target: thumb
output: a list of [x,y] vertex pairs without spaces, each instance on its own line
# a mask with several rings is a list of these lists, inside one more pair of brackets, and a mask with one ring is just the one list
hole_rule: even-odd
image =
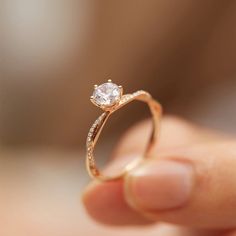
[[146,160],[128,174],[124,181],[126,202],[132,207],[145,216],[153,220],[163,221],[171,223],[197,227],[216,228],[227,228],[236,227],[236,151],[236,142],[230,141],[220,142],[218,141],[213,143],[207,143],[186,148],[177,148],[166,151],[148,160]]

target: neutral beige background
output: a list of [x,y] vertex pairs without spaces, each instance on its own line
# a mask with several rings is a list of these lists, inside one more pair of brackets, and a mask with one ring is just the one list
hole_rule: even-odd
[[[84,146],[87,129],[100,112],[91,105],[88,99],[92,91],[93,84],[100,83],[109,78],[124,86],[127,92],[141,88],[149,90],[164,106],[165,111],[179,115],[210,127],[216,128],[232,133],[236,131],[235,125],[236,115],[235,107],[236,71],[236,37],[235,22],[236,1],[208,0],[204,1],[140,0],[105,1],[43,0],[2,0],[0,11],[1,38],[0,43],[0,142],[2,147],[0,162],[0,235],[8,236],[35,235],[33,236],[53,235],[59,236],[92,235],[132,235],[135,231],[135,235],[172,235],[159,226],[149,229],[127,229],[107,228],[94,222],[85,214],[80,199],[82,188],[89,181],[84,166]],[[110,142],[134,120],[143,117],[137,105],[127,113],[123,112],[113,121],[107,131],[99,153],[101,159],[109,154]]]

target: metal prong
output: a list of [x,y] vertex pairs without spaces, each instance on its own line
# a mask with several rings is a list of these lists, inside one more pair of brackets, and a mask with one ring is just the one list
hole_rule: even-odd
[[123,93],[123,86],[119,85],[121,86],[118,86],[121,92]]
[[95,84],[94,87],[95,89],[99,86]]
[[112,80],[110,79],[108,79],[108,82],[112,82]]
[[121,97],[123,94],[123,88],[120,84],[120,86],[118,86],[121,92]]
[[92,96],[90,96],[90,100],[93,100],[95,98]]

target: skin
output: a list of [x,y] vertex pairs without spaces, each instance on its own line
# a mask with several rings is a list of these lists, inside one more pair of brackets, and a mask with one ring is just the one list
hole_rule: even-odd
[[[147,159],[137,167],[131,171],[122,179],[118,181],[104,183],[92,182],[84,191],[83,198],[83,202],[88,214],[98,222],[108,225],[116,225],[123,226],[132,225],[136,227],[152,225],[161,222],[170,223],[172,226],[166,226],[164,231],[168,232],[169,228],[174,226],[171,235],[222,235],[231,236],[236,235],[236,197],[236,174],[235,170],[236,164],[236,141],[234,137],[230,137],[215,131],[206,129],[177,118],[171,117],[164,117],[162,124],[162,131],[159,143],[155,145],[151,158]],[[136,125],[127,132],[121,140],[114,153],[114,161],[110,163],[109,170],[115,170],[117,163],[133,155],[134,157],[144,149],[144,141],[147,136],[150,129],[150,122],[146,121]],[[189,189],[189,192],[179,191],[183,187],[183,183],[186,183],[183,189]],[[172,172],[165,171],[172,165]],[[144,192],[149,190],[150,184],[152,188],[152,192]],[[143,196],[142,201],[140,201],[140,196]],[[177,180],[181,175],[181,181]],[[148,198],[146,203],[144,197]],[[163,235],[162,231],[159,235]],[[140,180],[141,175],[141,182],[136,180]]]
[[[93,84],[104,82],[108,77],[125,86],[128,91],[139,88],[155,89],[155,93],[171,112],[192,111],[195,106],[191,103],[189,108],[185,102],[202,96],[202,88],[235,78],[236,49],[235,44],[235,1],[222,1],[218,0],[198,1],[149,0],[143,1],[135,1],[109,1],[95,2],[84,8],[84,3],[77,8],[75,1],[62,1],[60,5],[56,0],[41,4],[29,4],[25,7],[24,1],[13,1],[3,11],[1,47],[3,60],[1,60],[1,99],[0,134],[1,144],[8,146],[28,146],[78,147],[79,142],[84,149],[84,137],[93,117],[97,111],[90,105],[89,98]],[[183,162],[196,171],[197,176],[192,180],[194,188],[203,188],[191,193],[191,198],[176,209],[160,212],[156,210],[152,213],[144,211],[130,190],[136,171],[132,171],[124,180],[106,185],[93,184],[84,196],[84,201],[89,213],[98,221],[114,225],[149,225],[160,221],[171,222],[172,226],[156,226],[155,235],[214,234],[229,234],[228,228],[234,228],[234,192],[230,191],[234,185],[232,155],[228,150],[234,150],[234,144],[222,135],[215,134],[187,124],[183,121],[168,118],[163,124],[161,141],[153,155],[153,160],[158,160],[165,157]],[[144,139],[145,125],[140,124],[129,132],[116,152],[117,160],[124,160],[128,156],[139,153]],[[174,189],[173,181],[158,181],[158,189]],[[211,164],[215,163],[214,155],[223,156],[223,164],[217,162],[214,167],[204,161],[209,157]],[[211,200],[199,198],[199,192],[208,197],[207,190],[214,190],[216,194],[210,192]],[[168,197],[162,196],[162,202],[159,195],[156,202],[163,206]],[[24,214],[30,218],[43,230],[37,220],[24,210]],[[38,230],[26,217],[25,223],[33,230]],[[196,230],[196,228],[221,228],[216,231]],[[21,203],[14,201],[16,206],[24,208],[27,198]],[[12,207],[14,216],[17,211],[9,200],[11,208],[6,207],[7,213]],[[16,217],[16,224],[20,224],[23,217]],[[40,206],[37,200],[42,199],[37,196],[35,206]],[[3,221],[4,226],[15,230],[15,227],[10,227]],[[19,196],[14,188],[12,196]],[[195,160],[200,160],[201,165],[195,165]],[[213,145],[205,146],[208,139]],[[222,196],[217,198],[212,201],[212,196]],[[210,221],[206,220],[205,216],[211,216]],[[11,178],[11,168],[7,172]],[[14,222],[14,217],[9,217],[11,222]],[[83,228],[78,220],[78,228]],[[206,154],[198,157],[199,152]],[[4,187],[1,196],[6,193]],[[49,196],[47,187],[45,196]],[[68,163],[68,158],[61,159]],[[46,225],[48,219],[43,217]],[[182,197],[179,193],[173,196]],[[177,223],[185,227],[177,227]],[[135,134],[131,140],[132,131]],[[219,185],[225,188],[219,190]],[[176,100],[180,107],[175,104]],[[140,228],[136,227],[138,233]],[[18,162],[23,163],[23,159]],[[37,191],[31,187],[32,191]]]

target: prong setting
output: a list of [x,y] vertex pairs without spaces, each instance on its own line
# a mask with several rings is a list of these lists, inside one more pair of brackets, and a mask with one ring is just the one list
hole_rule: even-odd
[[93,104],[106,111],[109,110],[113,109],[113,107],[117,105],[120,101],[123,94],[123,87],[115,84],[109,80],[105,83],[98,86],[94,86],[94,90],[93,94],[90,98],[90,99]]

